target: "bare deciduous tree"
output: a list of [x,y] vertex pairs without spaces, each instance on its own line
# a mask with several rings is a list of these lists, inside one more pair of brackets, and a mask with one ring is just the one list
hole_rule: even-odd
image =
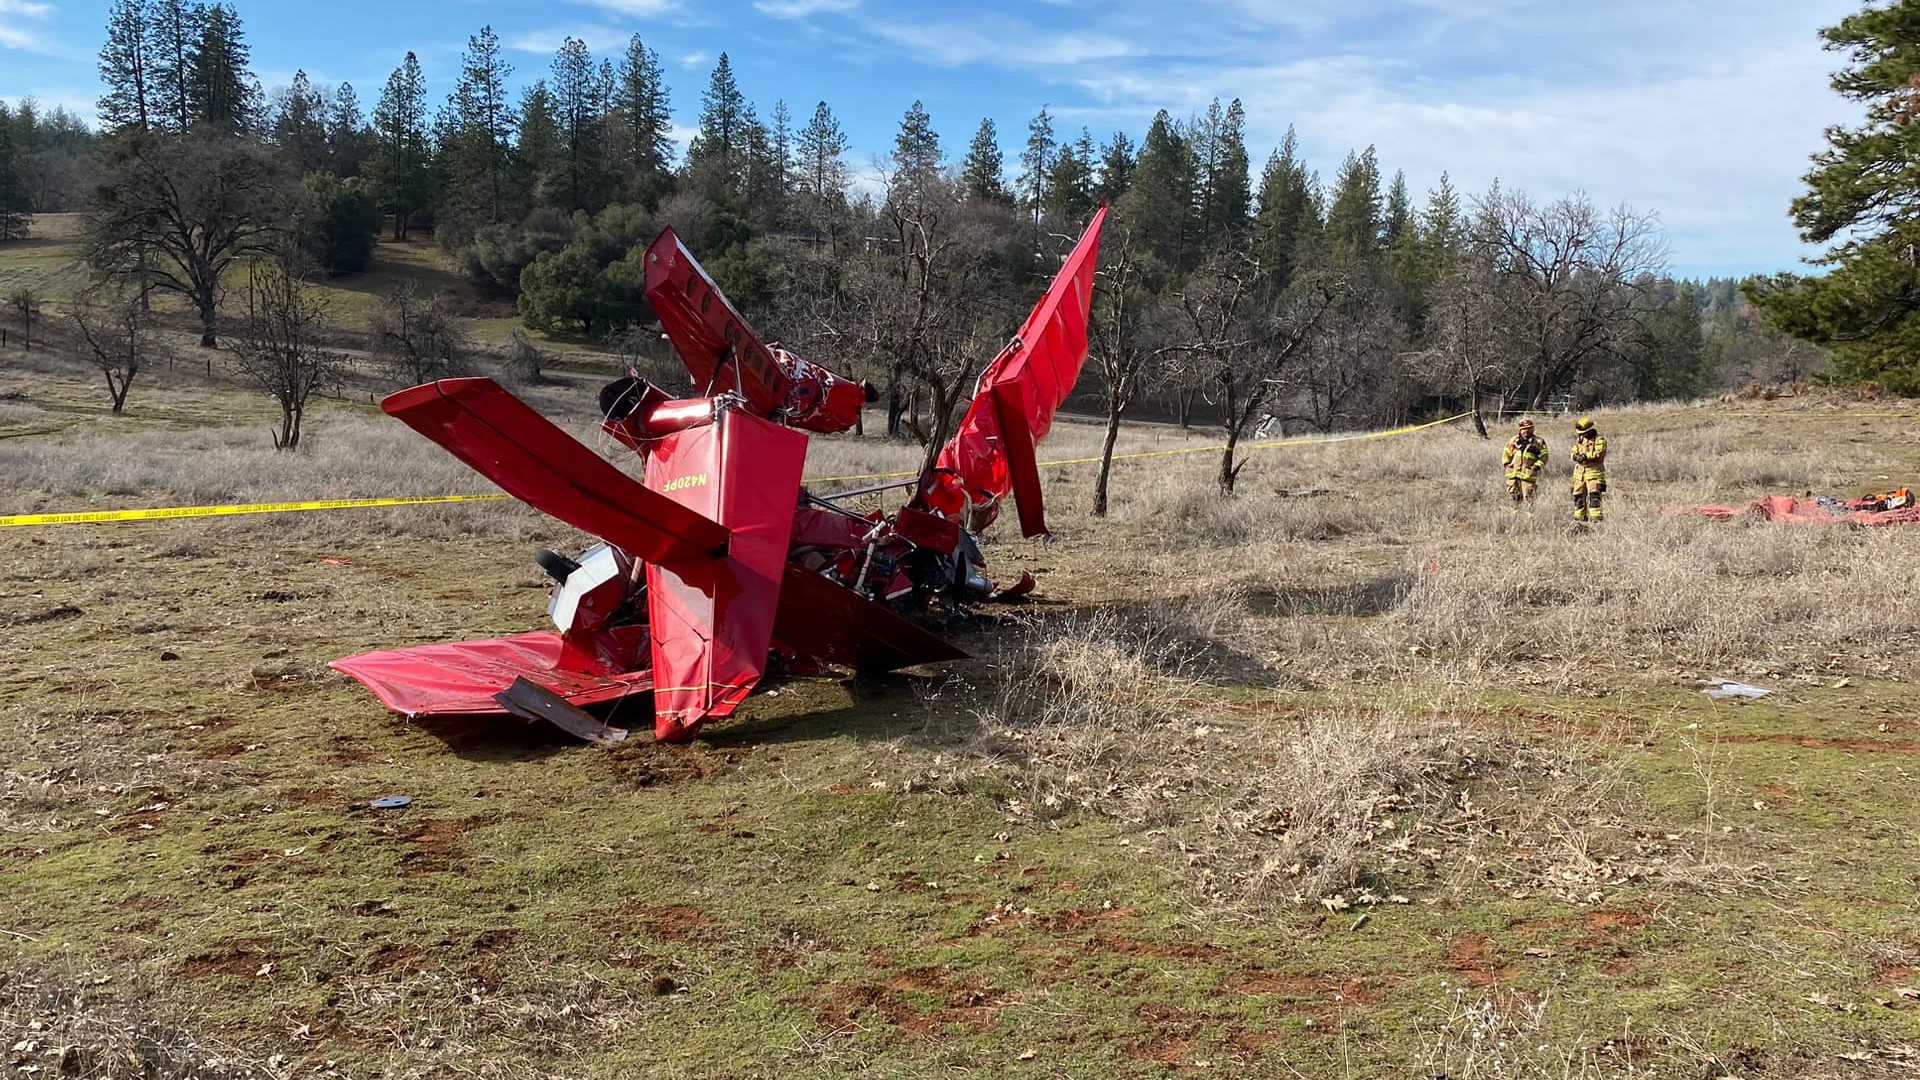
[[1504,353],[1517,382],[1511,389],[1537,407],[1551,394],[1574,386],[1588,361],[1636,339],[1636,298],[1642,285],[1665,271],[1666,247],[1655,217],[1623,205],[1602,213],[1582,194],[1537,206],[1522,193],[1494,191],[1479,203],[1475,245],[1489,267],[1487,309],[1499,351]]
[[1186,332],[1177,352],[1176,376],[1187,385],[1201,389],[1219,409],[1225,442],[1218,481],[1222,494],[1231,495],[1243,462],[1235,464],[1237,445],[1252,420],[1283,390],[1288,371],[1309,347],[1338,296],[1334,282],[1321,272],[1299,274],[1270,308],[1260,301],[1261,274],[1257,263],[1245,249],[1223,249],[1201,266],[1177,294]]
[[34,323],[40,311],[39,300],[29,289],[18,289],[7,297],[7,310],[14,323],[19,326],[21,334],[21,344],[23,351],[31,351],[32,333]]
[[100,186],[89,221],[88,260],[100,273],[183,295],[193,305],[202,323],[201,346],[211,348],[216,344],[218,306],[225,274],[237,261],[270,252],[293,198],[282,173],[266,150],[255,143],[197,132],[178,137],[129,139],[118,145]]
[[[889,435],[910,427],[926,448],[924,468],[928,468],[955,426],[957,408],[971,393],[981,366],[1013,332],[1011,312],[992,303],[998,244],[1013,232],[992,208],[962,206],[945,177],[922,170],[910,175],[904,170],[890,179],[890,195],[880,215],[890,241],[871,250],[853,285],[863,312],[866,353],[889,368]],[[924,394],[928,402],[928,423],[914,425],[906,410]]]
[[[821,363],[839,375],[885,385],[889,366],[867,352],[862,336],[864,318],[849,252],[821,238],[817,243],[811,238],[788,252],[788,263],[771,300],[768,325],[779,327],[779,343],[799,356]],[[864,435],[864,416],[856,418],[855,436]]]
[[250,270],[245,320],[230,345],[233,368],[242,380],[273,396],[281,411],[281,423],[273,441],[277,450],[297,450],[300,439],[305,405],[315,392],[338,380],[345,363],[344,357],[323,347],[318,340],[328,319],[325,295],[310,287],[298,271],[279,259],[266,259],[255,262]]
[[510,336],[502,372],[511,380],[522,383],[537,383],[543,381],[545,369],[550,359],[548,355],[533,344],[523,331],[515,329]]
[[370,348],[380,365],[390,376],[410,386],[421,384],[462,370],[469,347],[465,336],[448,311],[440,293],[420,299],[415,283],[410,280],[392,289],[383,299],[383,308],[374,316]]
[[94,364],[102,373],[109,390],[112,414],[122,414],[132,383],[151,358],[156,347],[152,316],[135,297],[117,297],[104,301],[91,297],[84,298],[71,309],[69,317]]
[[1119,224],[1117,239],[1109,235],[1105,267],[1097,271],[1090,325],[1090,351],[1101,372],[1105,388],[1106,428],[1094,491],[1092,514],[1103,518],[1107,512],[1113,455],[1123,414],[1154,381],[1171,347],[1164,344],[1163,309],[1156,299],[1155,280],[1165,273],[1134,239],[1131,230]]
[[1491,264],[1484,259],[1471,256],[1446,272],[1429,293],[1428,348],[1406,357],[1411,374],[1438,393],[1469,399],[1476,430],[1483,439],[1489,437],[1482,412],[1482,396],[1502,391],[1512,383],[1511,358],[1498,344],[1494,324],[1497,310]]
[[1344,277],[1338,281],[1338,295],[1320,325],[1310,348],[1301,351],[1296,374],[1288,377],[1289,399],[1313,428],[1325,434],[1340,428],[1373,424],[1395,414],[1399,403],[1395,397],[1396,353],[1405,333],[1386,291],[1376,279]]

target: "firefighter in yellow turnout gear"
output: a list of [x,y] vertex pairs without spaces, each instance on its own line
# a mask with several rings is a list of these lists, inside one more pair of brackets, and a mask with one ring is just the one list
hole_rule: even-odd
[[1517,433],[1504,447],[1502,457],[1507,489],[1515,506],[1530,505],[1534,498],[1538,479],[1549,459],[1549,451],[1546,441],[1534,434],[1534,423],[1529,417],[1519,421]]
[[1605,461],[1607,449],[1606,442],[1590,418],[1583,417],[1576,424],[1576,438],[1571,451],[1573,466],[1572,492],[1574,504],[1574,520],[1578,522],[1598,522],[1603,520],[1602,498],[1607,488]]

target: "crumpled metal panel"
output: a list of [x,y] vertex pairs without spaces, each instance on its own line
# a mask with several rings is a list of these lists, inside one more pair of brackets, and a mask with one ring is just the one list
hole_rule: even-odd
[[503,715],[508,711],[493,698],[523,677],[581,708],[652,690],[652,672],[645,669],[624,672],[597,666],[586,670],[581,655],[556,632],[538,631],[501,638],[425,645],[366,653],[333,661],[329,666],[363,683],[390,709],[409,716],[438,715],[470,716]]

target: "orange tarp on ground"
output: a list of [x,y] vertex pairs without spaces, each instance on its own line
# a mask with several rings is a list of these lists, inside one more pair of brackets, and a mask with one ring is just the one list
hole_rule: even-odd
[[1814,525],[1846,524],[1872,527],[1920,524],[1920,506],[1887,511],[1871,509],[1874,500],[1840,500],[1772,495],[1761,498],[1743,508],[1715,505],[1661,508],[1670,512],[1696,512],[1712,518],[1726,520],[1744,516],[1750,516],[1769,521]]

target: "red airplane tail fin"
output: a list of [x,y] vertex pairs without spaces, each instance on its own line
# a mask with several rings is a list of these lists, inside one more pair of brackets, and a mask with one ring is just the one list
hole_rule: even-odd
[[724,555],[703,553],[661,560],[647,567],[657,738],[669,742],[690,740],[700,724],[730,715],[764,675],[774,628],[807,445],[806,436],[738,409],[722,411],[714,422],[667,434],[652,446],[647,465],[647,486],[689,512],[723,522],[732,538]]

